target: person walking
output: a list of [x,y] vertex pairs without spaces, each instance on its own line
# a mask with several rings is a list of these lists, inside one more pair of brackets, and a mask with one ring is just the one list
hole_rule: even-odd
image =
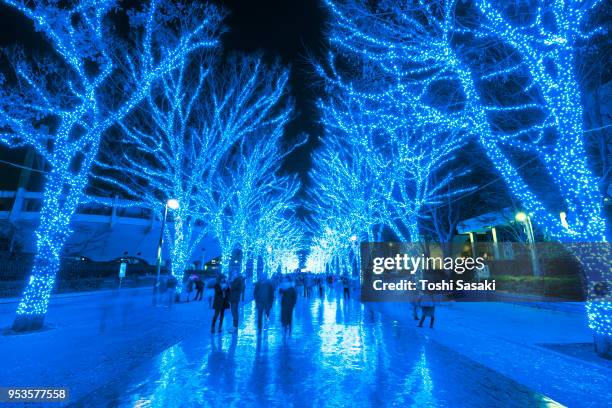
[[212,304],[214,311],[211,327],[211,333],[215,333],[215,326],[217,318],[219,318],[219,323],[218,332],[222,332],[222,326],[224,318],[225,309],[229,308],[228,295],[229,297],[229,287],[224,277],[219,275],[215,284],[214,289],[214,298]]
[[238,322],[239,318],[238,313],[239,302],[240,302],[243,291],[243,282],[242,278],[239,274],[235,274],[231,282],[229,294],[229,300],[233,322],[233,326],[230,330],[233,332],[238,330]]
[[412,309],[413,319],[415,320],[419,320],[418,313],[419,305],[418,301],[412,301],[410,302]]
[[292,283],[288,278],[284,278],[284,279],[279,288],[279,292],[281,297],[281,323],[283,331],[283,336],[290,335],[292,330],[292,318],[294,307],[296,303],[297,299],[297,292]]
[[417,321],[419,320],[418,314],[420,306],[420,301],[422,296],[422,292],[420,291],[415,291],[413,296],[414,296],[410,302],[410,303],[412,310],[412,315],[414,320]]
[[215,286],[217,282],[217,278],[210,278],[205,281],[205,284],[204,297],[206,297],[208,301],[209,307],[212,308],[213,299],[214,299],[215,290]]
[[254,296],[257,312],[257,330],[261,332],[263,316],[266,315],[266,328],[269,318],[271,309],[274,302],[274,288],[269,279],[263,279],[257,281],[254,288]]
[[343,297],[346,301],[346,299],[350,299],[350,282],[349,278],[345,275],[341,278],[343,289]]
[[426,293],[421,296],[419,300],[419,304],[421,309],[421,313],[422,315],[418,327],[423,327],[423,324],[426,317],[430,316],[430,323],[429,327],[433,329],[434,322],[435,308],[435,304],[433,296],[431,293]]
[[190,302],[190,296],[194,289],[195,284],[193,275],[191,275],[188,279],[186,285],[187,302]]
[[203,297],[204,285],[205,287],[204,283],[201,278],[197,277],[197,279],[195,279],[195,283],[196,293],[194,300],[197,300],[202,301]]
[[298,273],[296,277],[295,278],[295,282],[294,280],[296,291],[300,294],[305,294],[305,289],[303,277],[302,272]]
[[321,298],[323,298],[324,294],[323,278],[319,277],[316,280],[317,288],[318,286],[319,296]]

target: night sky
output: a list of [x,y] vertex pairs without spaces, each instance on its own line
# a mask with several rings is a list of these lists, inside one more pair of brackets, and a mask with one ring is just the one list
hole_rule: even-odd
[[326,47],[323,35],[325,13],[322,4],[319,0],[229,0],[215,2],[226,8],[230,13],[226,21],[229,31],[223,38],[223,44],[226,51],[261,52],[268,58],[280,58],[282,63],[291,66],[291,89],[296,105],[296,116],[287,129],[287,142],[290,143],[301,131],[310,134],[309,143],[298,149],[288,157],[284,166],[288,172],[298,172],[304,175],[310,167],[310,153],[317,143],[317,137],[320,133],[315,105],[317,91],[313,85],[316,81],[309,58],[318,58]]
[[[260,0],[256,1],[240,0],[215,0],[214,3],[223,7],[229,14],[225,21],[228,30],[222,38],[224,53],[241,52],[251,53],[261,52],[267,60],[273,61],[279,58],[281,63],[291,67],[291,93],[295,101],[296,108],[295,117],[289,125],[286,134],[286,142],[290,145],[302,131],[310,135],[308,143],[294,151],[285,161],[283,169],[288,172],[301,174],[303,181],[310,166],[310,153],[317,144],[317,139],[321,132],[315,107],[317,92],[314,85],[317,81],[313,73],[310,58],[317,58],[321,56],[325,47],[323,36],[325,14],[320,0]],[[31,23],[17,12],[0,4],[0,47],[22,46],[26,49],[45,47],[46,41],[42,36],[34,31]],[[15,189],[19,170],[13,167],[0,163],[0,189]],[[23,152],[18,150],[8,151],[0,146],[0,160],[22,164]]]
[[[44,37],[34,31],[32,23],[12,8],[0,4],[0,48],[9,48],[15,46],[20,46],[27,50],[43,46],[44,48],[45,41]],[[0,144],[0,178],[0,190],[15,190],[17,187],[19,174],[21,170],[4,162],[17,163],[15,164],[22,165],[25,154],[24,149],[10,149]]]

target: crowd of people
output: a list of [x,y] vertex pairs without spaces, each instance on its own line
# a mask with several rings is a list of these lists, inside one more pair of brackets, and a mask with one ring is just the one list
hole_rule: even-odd
[[[292,330],[292,323],[293,311],[299,295],[309,299],[317,293],[319,297],[324,297],[325,291],[325,285],[332,286],[339,282],[342,284],[345,299],[349,299],[352,282],[347,276],[325,275],[317,275],[310,273],[295,272],[290,274],[276,274],[269,278],[260,279],[253,285],[253,294],[257,315],[257,330],[260,331],[268,328],[270,315],[277,293],[280,298],[280,317],[283,335],[290,335]],[[246,285],[245,278],[239,274],[233,274],[228,280],[225,275],[219,274],[212,285],[211,306],[214,312],[211,324],[211,333],[222,332],[225,310],[230,309],[232,314],[233,325],[229,330],[234,333],[238,328],[238,312],[239,302],[244,300]],[[210,285],[205,283],[206,288]]]
[[[277,295],[279,296],[280,310],[280,317],[283,335],[290,335],[292,330],[292,320],[294,308],[300,295],[307,299],[317,295],[322,298],[334,288],[342,287],[342,296],[344,300],[350,300],[352,289],[356,286],[356,282],[347,275],[305,273],[296,271],[292,273],[282,274],[278,273],[269,278],[261,278],[254,284],[252,293],[257,315],[256,323],[258,333],[268,328],[272,308]],[[245,293],[247,288],[246,279],[242,274],[236,272],[231,274],[229,278],[225,275],[220,273],[215,277],[204,280],[197,275],[193,274],[188,277],[184,285],[187,302],[191,301],[192,294],[195,290],[194,301],[202,301],[206,299],[210,308],[214,310],[211,324],[211,333],[221,333],[225,316],[225,311],[229,309],[232,317],[232,325],[228,331],[237,332],[239,325],[239,304],[245,300]],[[430,318],[429,328],[433,328],[435,307],[434,297],[430,294],[423,294],[417,301],[413,302],[413,318],[419,322],[417,327],[422,327],[426,317]],[[173,301],[172,296],[178,283],[173,277],[165,280],[164,289],[169,294],[167,300],[170,305]]]

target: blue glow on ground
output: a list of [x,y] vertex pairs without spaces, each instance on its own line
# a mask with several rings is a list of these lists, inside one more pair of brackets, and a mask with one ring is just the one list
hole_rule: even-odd
[[[242,311],[241,329],[237,335],[225,332],[220,335],[202,331],[195,333],[161,353],[150,362],[139,367],[117,384],[110,385],[95,392],[95,397],[114,406],[129,407],[161,407],[238,406],[245,407],[283,406],[310,407],[350,405],[356,407],[387,406],[440,407],[475,406],[559,406],[547,398],[451,350],[430,341],[425,333],[384,317],[376,310],[355,300],[337,300],[333,289],[328,289],[327,298],[299,299],[296,309],[293,334],[285,340],[281,333],[278,305],[273,310],[270,327],[259,337],[254,329],[256,316],[252,304],[247,304]],[[78,402],[84,404],[95,401],[85,397]],[[486,383],[490,382],[496,385],[492,388]]]

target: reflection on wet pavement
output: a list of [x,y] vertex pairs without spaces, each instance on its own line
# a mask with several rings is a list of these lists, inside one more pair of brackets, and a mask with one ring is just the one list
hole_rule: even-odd
[[295,313],[293,334],[285,340],[281,333],[278,305],[274,308],[269,329],[258,336],[255,330],[255,309],[251,303],[242,309],[241,328],[238,334],[198,332],[166,350],[153,360],[79,401],[77,406],[171,407],[228,406],[249,407],[272,406],[317,407],[462,407],[519,407],[560,406],[552,401],[449,349],[428,340],[426,331],[418,331],[413,327],[406,327],[383,316],[373,308],[353,300],[347,301],[330,296],[325,300],[299,298]]

